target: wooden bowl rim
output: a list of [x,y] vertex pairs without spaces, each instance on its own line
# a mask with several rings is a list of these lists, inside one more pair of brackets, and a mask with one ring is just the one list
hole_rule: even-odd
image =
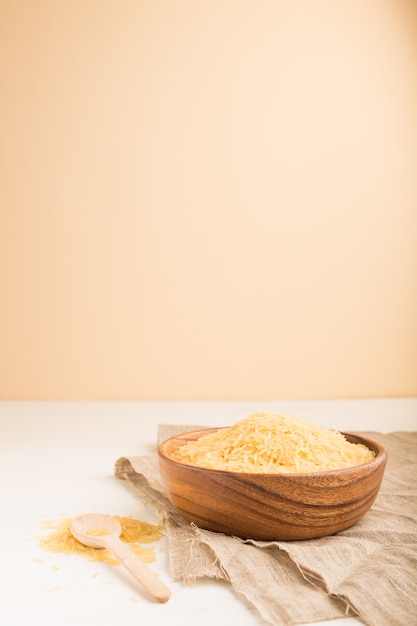
[[[353,443],[361,443],[375,452],[376,456],[370,461],[355,466],[333,470],[300,473],[292,472],[273,473],[259,472],[241,472],[210,468],[184,463],[173,458],[167,453],[165,449],[168,443],[178,439],[184,438],[201,433],[200,437],[206,434],[220,430],[229,426],[224,426],[220,427],[212,427],[179,433],[168,438],[161,442],[158,446],[158,455],[172,464],[182,468],[188,468],[195,471],[210,472],[214,474],[221,474],[233,476],[251,477],[283,477],[287,478],[296,477],[312,477],[347,474],[357,472],[361,469],[384,463],[387,459],[387,452],[384,446],[376,440],[363,435],[342,431],[338,431],[349,440],[354,439]],[[199,437],[194,437],[192,440],[198,439]],[[184,446],[187,442],[188,441],[184,441]]]

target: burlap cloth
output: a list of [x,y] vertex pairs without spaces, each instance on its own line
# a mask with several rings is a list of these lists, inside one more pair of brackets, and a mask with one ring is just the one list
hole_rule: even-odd
[[[395,432],[390,434],[364,433],[381,442],[388,450],[388,461],[382,486],[376,501],[364,518],[351,528],[336,535],[307,541],[271,542],[247,541],[200,529],[182,519],[175,511],[165,496],[159,472],[156,452],[145,456],[121,458],[115,464],[115,475],[126,481],[127,486],[136,496],[158,508],[163,515],[168,542],[170,572],[174,580],[183,581],[207,577],[229,581],[237,593],[254,605],[265,622],[274,626],[300,624],[357,615],[368,626],[417,626],[417,432]],[[160,425],[159,441],[177,433],[193,430],[201,427]]]

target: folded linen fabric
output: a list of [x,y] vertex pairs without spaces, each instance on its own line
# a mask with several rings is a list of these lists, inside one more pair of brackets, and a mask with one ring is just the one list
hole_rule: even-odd
[[[229,581],[236,592],[252,604],[266,623],[276,626],[301,624],[356,615],[368,626],[401,626],[414,623],[417,612],[417,432],[362,433],[381,442],[388,450],[388,464],[377,500],[366,516],[351,528],[332,536],[305,541],[284,542],[280,541],[266,542],[239,539],[201,529],[180,517],[166,498],[158,467],[157,453],[136,457],[122,457],[116,461],[115,476],[126,481],[126,485],[135,495],[158,508],[163,515],[168,542],[170,571],[174,580],[189,580],[208,577]],[[200,427],[160,425],[158,441],[175,434]]]

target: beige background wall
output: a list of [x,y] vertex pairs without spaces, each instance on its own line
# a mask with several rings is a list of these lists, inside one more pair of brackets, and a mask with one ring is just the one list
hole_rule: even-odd
[[0,226],[0,399],[298,399],[417,395],[417,14],[412,0],[0,0],[1,91]]

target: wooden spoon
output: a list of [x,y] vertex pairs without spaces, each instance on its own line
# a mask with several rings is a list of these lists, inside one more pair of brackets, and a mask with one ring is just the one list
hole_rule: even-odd
[[[157,575],[144,564],[133,552],[128,545],[124,543],[119,539],[121,532],[121,526],[118,520],[114,517],[110,515],[94,514],[86,514],[77,517],[72,520],[70,527],[71,532],[77,540],[88,547],[108,549],[117,559],[149,593],[153,598],[159,602],[164,603],[170,598],[171,592],[160,580]],[[93,535],[87,533],[91,532],[98,531]]]

